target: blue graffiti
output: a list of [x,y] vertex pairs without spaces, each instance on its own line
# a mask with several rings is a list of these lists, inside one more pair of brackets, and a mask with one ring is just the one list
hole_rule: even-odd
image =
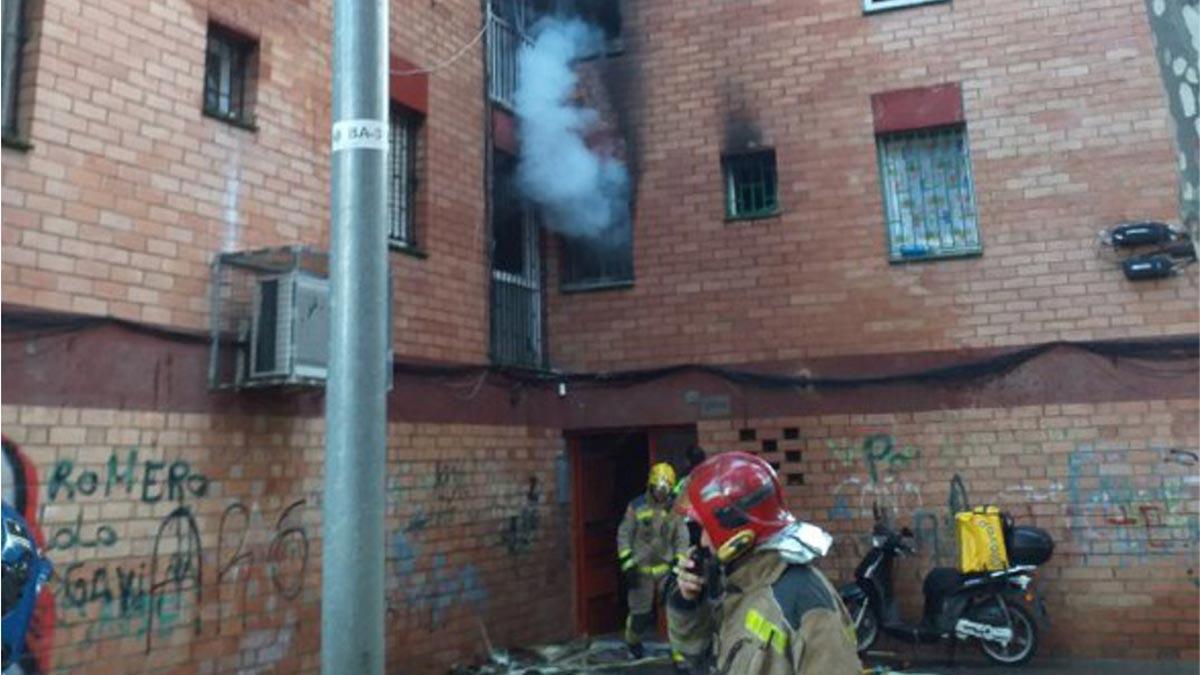
[[441,553],[434,554],[430,561],[430,570],[425,575],[417,572],[421,549],[417,543],[398,530],[393,536],[392,552],[400,588],[389,603],[389,614],[394,618],[407,615],[431,632],[445,627],[452,609],[462,607],[480,610],[488,603],[488,592],[477,567],[469,563],[455,570],[449,566],[445,555]]
[[1186,475],[1165,475],[1157,471],[1150,475],[1135,475],[1129,449],[1099,450],[1085,446],[1072,453],[1068,459],[1069,528],[1072,534],[1084,547],[1084,553],[1120,555],[1126,565],[1129,557],[1141,562],[1152,556],[1169,556],[1195,549],[1200,537],[1200,516],[1189,508],[1197,496],[1197,483]]

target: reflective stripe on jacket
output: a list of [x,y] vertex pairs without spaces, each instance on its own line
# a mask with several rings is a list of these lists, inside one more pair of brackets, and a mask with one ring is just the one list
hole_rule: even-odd
[[671,510],[671,503],[658,503],[644,493],[631,501],[619,526],[617,538],[618,557],[622,572],[636,566],[642,573],[657,576],[665,575],[686,552],[688,545],[687,531],[683,518]]
[[820,571],[812,565],[786,563],[776,551],[756,550],[737,562],[725,578],[723,592],[711,600],[707,591],[695,602],[686,601],[675,590],[668,604],[671,643],[690,658],[701,660],[709,656],[715,659],[715,673],[722,675],[860,675],[862,667],[856,652],[853,625],[834,588]]

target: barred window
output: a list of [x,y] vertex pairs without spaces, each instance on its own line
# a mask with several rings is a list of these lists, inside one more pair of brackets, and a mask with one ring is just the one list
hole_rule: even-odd
[[416,246],[414,207],[416,192],[416,166],[418,117],[393,104],[390,112],[389,127],[389,183],[388,198],[389,230],[388,239],[391,244],[409,247]]
[[205,71],[204,112],[211,116],[238,124],[248,125],[252,123],[251,105],[253,61],[257,46],[254,40],[210,22],[208,29]]
[[22,67],[22,53],[25,35],[24,16],[24,2],[20,0],[4,0],[3,7],[3,110],[2,131],[5,138],[17,136],[19,131],[17,121],[18,99]]
[[778,210],[776,164],[774,149],[749,153],[726,155],[722,158],[726,196],[726,216],[732,219],[751,218],[775,214]]
[[956,126],[886,134],[876,137],[890,257],[892,261],[960,256],[980,253],[981,246],[965,126]]

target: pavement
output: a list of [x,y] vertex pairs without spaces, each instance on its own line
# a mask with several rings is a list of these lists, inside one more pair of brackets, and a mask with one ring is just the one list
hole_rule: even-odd
[[[882,667],[881,674],[913,675],[1200,675],[1200,664],[1183,662],[1162,662],[1119,660],[1097,660],[1061,659],[1048,656],[1035,658],[1021,667],[1002,667],[989,662],[975,650],[963,647],[951,663],[943,647],[919,647],[916,652],[908,649],[902,652],[884,653],[871,652],[864,660],[865,667]],[[647,666],[629,671],[643,675],[673,675],[671,667]]]
[[[942,646],[924,646],[914,649],[906,645],[901,651],[869,651],[863,664],[880,675],[1200,675],[1200,663],[1111,660],[1064,660],[1048,656],[1036,657],[1028,664],[1018,667],[1003,667],[990,663],[977,651],[967,648],[959,649],[952,662],[949,652]],[[566,675],[585,673],[617,675],[677,675],[669,663],[669,648],[664,643],[647,642],[645,658],[635,663],[621,641],[612,637],[592,640],[582,639],[568,644],[547,646],[512,651],[496,650],[489,663],[452,670],[453,675]]]
[[894,672],[915,675],[919,674],[938,675],[1177,675],[1200,675],[1200,664],[1181,662],[1151,662],[1147,661],[1062,659],[1051,657],[1035,657],[1027,664],[1017,667],[1003,667],[990,663],[980,655],[959,653],[952,665],[944,654],[923,654],[919,652],[915,659],[906,654],[903,662],[893,659],[866,658],[865,665],[883,665],[895,668]]

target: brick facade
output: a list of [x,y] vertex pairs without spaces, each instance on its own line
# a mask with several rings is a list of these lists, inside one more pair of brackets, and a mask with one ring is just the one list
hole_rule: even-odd
[[[301,242],[328,251],[331,2],[291,4],[183,1],[144,7],[128,1],[87,8],[75,3],[31,3],[20,122],[32,148],[4,150],[4,302],[199,329],[208,327],[210,265],[216,253]],[[395,304],[396,354],[427,359],[482,361],[487,354],[482,69],[477,53],[429,77],[428,111],[417,139],[425,162],[419,168],[416,227],[424,259],[394,252],[391,257]],[[212,20],[258,39],[258,70],[254,82],[253,131],[202,115],[207,22]],[[425,67],[445,59],[477,33],[483,19],[478,2],[458,1],[433,8],[419,3],[393,3],[391,45],[395,56]]]
[[[567,295],[558,290],[557,246],[547,246],[545,310],[551,365],[573,372],[700,362],[790,375],[873,376],[949,365],[1047,341],[1196,335],[1197,267],[1166,281],[1129,284],[1095,233],[1125,219],[1169,219],[1174,210],[1175,158],[1144,9],[1139,2],[953,2],[864,16],[859,0],[741,5],[626,2],[622,54],[587,64],[584,89],[610,127],[594,133],[626,159],[636,180],[633,287]],[[38,525],[57,569],[35,652],[58,673],[314,672],[318,669],[324,428],[320,391],[209,391],[205,344],[145,329],[147,324],[197,332],[209,327],[210,263],[219,252],[298,243],[328,248],[330,2],[87,3],[31,0],[16,140],[3,149],[4,435],[28,463]],[[1054,534],[1060,548],[1042,578],[1054,621],[1051,653],[1195,659],[1197,526],[1195,354],[1163,365],[1062,349],[983,380],[768,390],[694,371],[620,386],[584,379],[565,388],[483,371],[399,369],[389,401],[386,623],[389,672],[437,673],[480,654],[483,630],[500,647],[571,637],[576,586],[570,496],[564,492],[565,432],[694,425],[709,449],[756,449],[778,464],[796,510],[840,536],[830,570],[846,580],[875,502],[918,531],[926,556],[901,571],[909,590],[932,562],[948,562],[954,538],[946,527],[951,493],[1000,504]],[[489,278],[484,71],[478,48],[428,75],[415,196],[417,254],[391,253],[396,360],[469,366],[487,362]],[[887,263],[871,95],[951,83],[961,88],[984,251],[979,257],[897,265]],[[259,40],[253,130],[202,115],[206,26],[211,19]],[[393,62],[425,67],[447,60],[481,28],[480,3],[395,1],[391,9]],[[755,221],[724,221],[720,152],[746,137],[776,150],[781,214]],[[133,322],[7,332],[22,308]]]
[[751,451],[778,465],[790,504],[799,516],[829,529],[836,537],[835,550],[824,566],[839,581],[848,581],[868,548],[874,508],[896,525],[913,528],[920,556],[897,563],[897,591],[905,596],[901,611],[919,617],[921,581],[930,567],[958,564],[952,513],[966,505],[996,505],[1010,512],[1018,524],[1042,526],[1057,543],[1052,561],[1038,571],[1039,589],[1044,593],[1050,618],[1046,649],[1058,654],[1153,659],[1195,659],[1198,615],[1196,545],[1200,532],[1196,400],[1183,399],[1104,404],[952,409],[914,413],[852,414],[724,421],[699,424],[700,441],[716,448]]
[[[1097,245],[1097,232],[1127,220],[1175,218],[1175,165],[1171,129],[1144,8],[1138,3],[1050,2],[1019,6],[1002,2],[944,3],[864,16],[857,0],[821,3],[772,3],[752,10],[720,1],[689,4],[687,11],[663,2],[629,2],[625,53],[600,66],[614,73],[605,79],[618,105],[600,101],[615,128],[633,121],[636,145],[631,162],[638,177],[634,251],[636,280],[632,289],[588,294],[549,293],[549,331],[554,364],[569,369],[607,369],[687,362],[744,363],[819,356],[1037,343],[1042,341],[1195,333],[1197,267],[1180,279],[1134,285],[1125,280],[1114,256]],[[871,105],[874,93],[942,84],[961,84],[983,251],[979,258],[896,265],[888,263]],[[724,222],[720,154],[735,137],[748,135],[777,153],[780,216],[761,220]]]
[[[48,589],[55,602],[48,659],[57,673],[127,673],[134,665],[152,672],[318,672],[320,636],[321,485],[324,439],[322,420],[302,417],[252,417],[5,405],[2,420],[7,438],[22,439],[16,450],[33,464],[41,506],[36,517],[57,572]],[[569,548],[554,532],[564,531],[565,507],[558,503],[554,466],[563,444],[556,430],[510,426],[394,424],[389,427],[387,590],[389,669],[436,673],[479,654],[481,624],[500,645],[567,637],[570,597]],[[531,584],[546,590],[530,597]]]

